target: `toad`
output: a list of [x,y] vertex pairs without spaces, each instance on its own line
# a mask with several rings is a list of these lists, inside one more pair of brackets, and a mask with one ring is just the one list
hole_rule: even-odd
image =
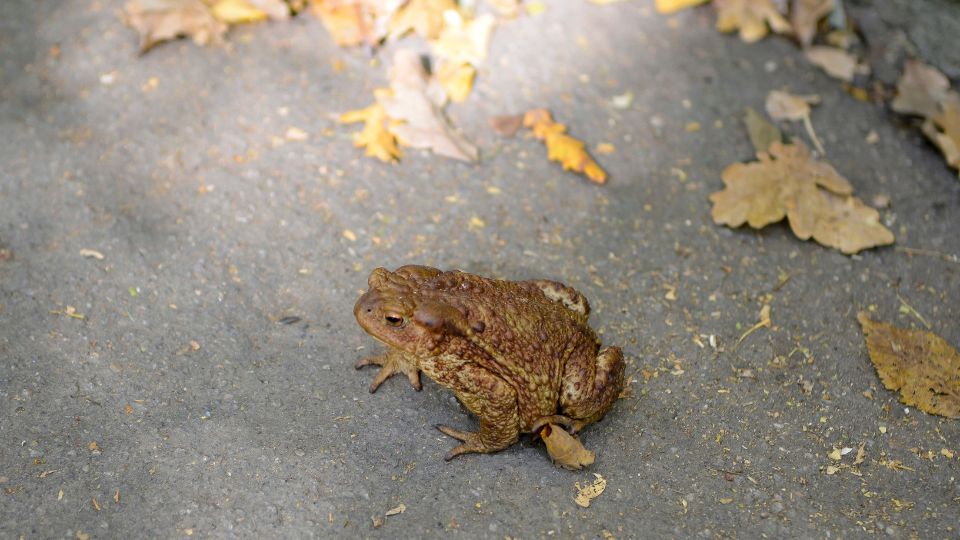
[[479,432],[462,431],[438,424],[439,431],[462,442],[446,454],[445,460],[470,452],[487,453],[501,450],[515,443],[521,433],[536,433],[548,423],[561,425],[573,432],[601,419],[617,399],[624,383],[624,362],[620,348],[612,346],[601,349],[601,343],[587,322],[590,310],[586,297],[569,286],[549,280],[511,281],[491,279],[459,271],[442,271],[431,267],[410,265],[392,271],[377,267],[368,278],[368,291],[359,298],[354,309],[355,318],[366,332],[389,347],[385,353],[360,359],[355,367],[382,366],[370,386],[371,394],[391,375],[403,373],[417,391],[421,389],[420,372],[451,390],[469,411],[479,418]]

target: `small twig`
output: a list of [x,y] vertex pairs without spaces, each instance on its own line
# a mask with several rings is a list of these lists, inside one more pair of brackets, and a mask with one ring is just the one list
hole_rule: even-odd
[[901,303],[900,310],[902,312],[906,312],[916,317],[928,330],[931,329],[931,325],[927,321],[917,310],[907,303],[905,299],[898,294],[897,293],[897,297]]
[[896,251],[900,251],[912,255],[919,255],[937,257],[947,262],[960,263],[960,258],[956,255],[947,254],[931,250],[922,249],[900,246],[896,246]]

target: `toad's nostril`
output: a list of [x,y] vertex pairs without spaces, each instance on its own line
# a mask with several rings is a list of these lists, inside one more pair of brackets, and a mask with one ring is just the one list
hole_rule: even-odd
[[372,312],[372,308],[367,308],[366,311],[367,313],[371,313]]

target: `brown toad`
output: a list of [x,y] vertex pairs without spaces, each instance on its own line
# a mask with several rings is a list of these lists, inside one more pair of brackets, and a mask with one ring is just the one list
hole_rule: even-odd
[[442,271],[431,267],[408,265],[391,272],[383,268],[374,269],[368,280],[369,290],[357,301],[353,313],[365,331],[391,348],[387,353],[358,360],[356,368],[371,365],[383,366],[370,386],[371,393],[392,374],[405,373],[416,390],[420,390],[420,371],[454,392],[458,399],[480,419],[480,432],[466,432],[438,425],[440,432],[464,442],[445,455],[447,460],[467,452],[495,452],[514,444],[521,433],[537,433],[547,423],[561,424],[574,431],[601,419],[616,400],[623,386],[624,364],[620,348],[610,346],[600,351],[600,340],[587,323],[590,308],[585,297],[570,287],[548,280],[510,281],[490,279],[458,271]]

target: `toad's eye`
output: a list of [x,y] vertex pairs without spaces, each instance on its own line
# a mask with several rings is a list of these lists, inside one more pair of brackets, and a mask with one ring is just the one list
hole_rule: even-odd
[[402,317],[394,315],[386,315],[385,318],[386,323],[391,326],[397,327],[401,325],[403,321]]

